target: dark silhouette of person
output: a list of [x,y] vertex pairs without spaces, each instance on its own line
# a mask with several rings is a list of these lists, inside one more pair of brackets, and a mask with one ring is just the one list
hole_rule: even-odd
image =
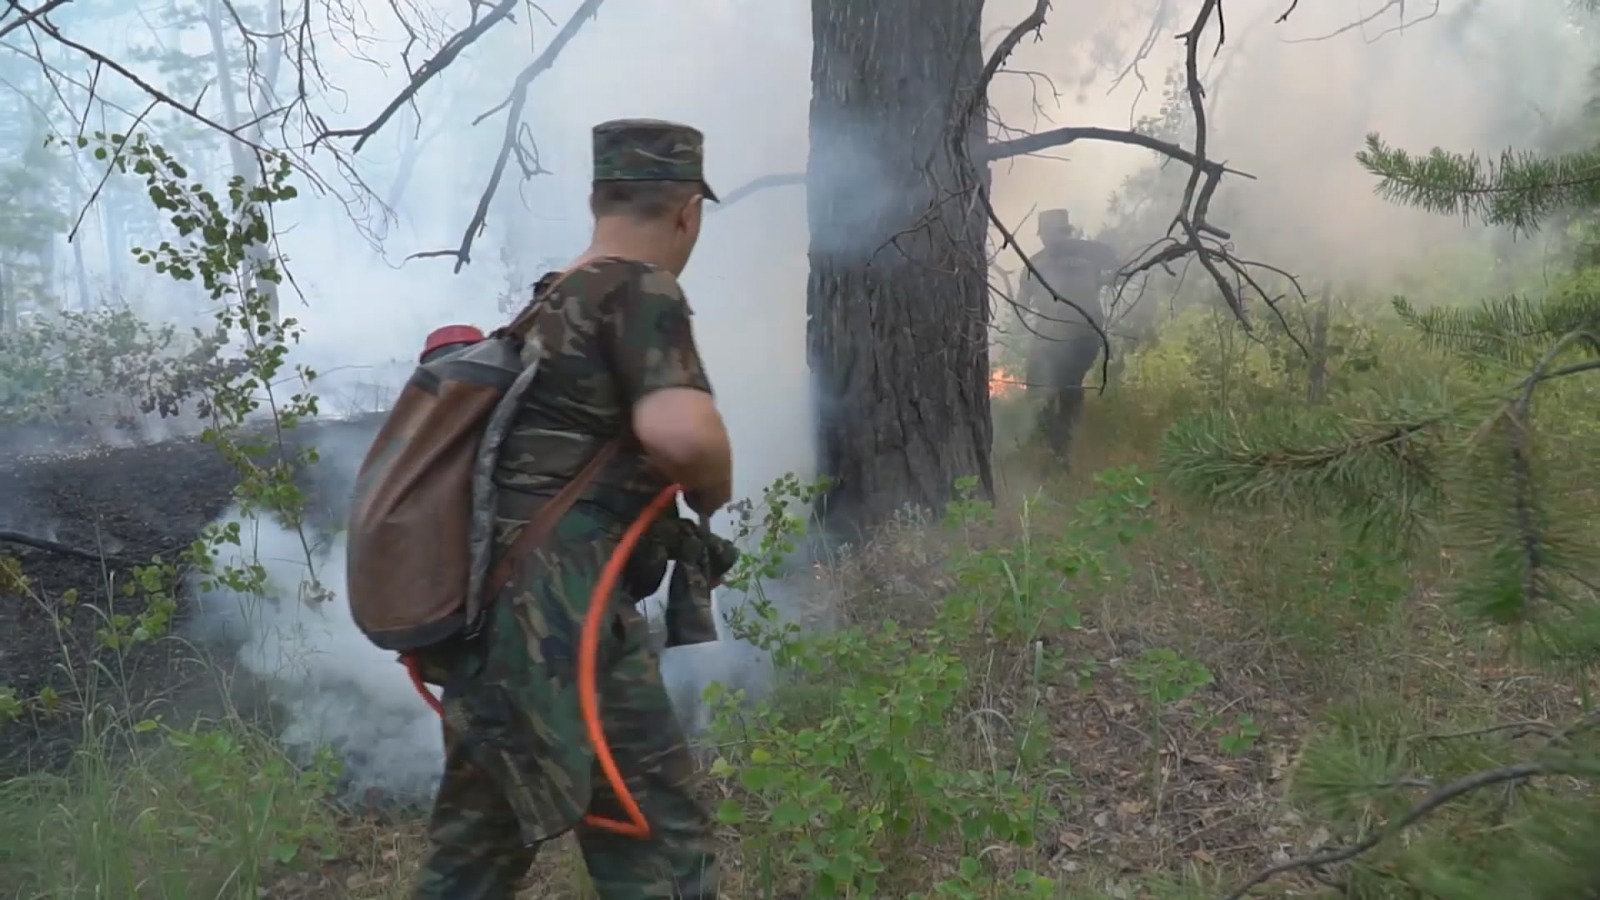
[[1038,413],[1038,433],[1054,454],[1065,461],[1082,410],[1085,378],[1101,352],[1102,342],[1096,326],[1104,328],[1105,312],[1099,296],[1119,263],[1114,251],[1106,244],[1085,239],[1072,223],[1067,209],[1041,211],[1037,225],[1043,248],[1030,259],[1044,283],[1030,270],[1025,273],[1019,300],[1028,337],[1026,381],[1028,393],[1044,398]]

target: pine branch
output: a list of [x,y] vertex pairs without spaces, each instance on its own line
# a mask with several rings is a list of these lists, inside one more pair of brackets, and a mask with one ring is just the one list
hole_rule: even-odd
[[1436,213],[1456,215],[1492,225],[1504,225],[1529,234],[1545,219],[1559,210],[1600,208],[1600,149],[1545,156],[1525,151],[1505,150],[1497,163],[1486,162],[1474,154],[1459,154],[1436,147],[1425,156],[1413,155],[1386,144],[1377,134],[1368,134],[1366,148],[1357,154],[1357,162],[1380,179],[1375,189],[1383,199]]
[[[1556,362],[1575,348],[1600,345],[1597,333],[1579,329],[1551,344],[1529,374],[1508,388],[1396,421],[1361,424],[1318,409],[1260,410],[1245,424],[1233,416],[1215,415],[1180,421],[1166,433],[1161,462],[1169,483],[1179,491],[1208,501],[1250,507],[1297,508],[1312,515],[1337,513],[1367,531],[1378,527],[1405,541],[1415,537],[1443,512],[1449,512],[1450,534],[1466,549],[1467,575],[1457,588],[1457,599],[1477,617],[1501,625],[1522,626],[1556,658],[1591,661],[1600,657],[1600,579],[1587,531],[1588,515],[1558,516],[1550,507],[1571,495],[1537,465],[1532,403],[1539,388],[1561,378],[1600,370],[1600,356],[1558,366]],[[1472,438],[1449,458],[1440,452],[1444,435],[1466,429]],[[1459,329],[1448,334],[1473,338],[1478,332]]]
[[1215,415],[1179,421],[1166,434],[1161,455],[1165,477],[1178,491],[1215,503],[1230,503],[1248,508],[1299,507],[1312,514],[1334,514],[1350,518],[1364,530],[1378,527],[1409,539],[1428,527],[1443,492],[1436,461],[1434,428],[1448,418],[1446,413],[1384,423],[1356,423],[1322,410],[1260,412],[1244,429],[1233,416]]
[[1503,625],[1528,626],[1557,657],[1593,658],[1600,647],[1600,608],[1572,597],[1567,589],[1576,583],[1594,590],[1594,579],[1587,574],[1592,565],[1583,541],[1562,532],[1562,518],[1550,509],[1562,494],[1535,465],[1533,402],[1538,389],[1559,378],[1600,369],[1600,358],[1557,368],[1556,360],[1575,346],[1594,346],[1597,335],[1583,330],[1570,332],[1552,344],[1494,415],[1478,429],[1485,452],[1478,454],[1483,465],[1478,477],[1462,478],[1466,515],[1460,517],[1464,532],[1477,531],[1480,548],[1473,575],[1463,582],[1459,599],[1481,618]]
[[[1570,332],[1600,328],[1600,295],[1585,292],[1563,297],[1554,297],[1537,300],[1517,296],[1486,301],[1474,308],[1435,307],[1420,311],[1403,298],[1394,298],[1393,306],[1402,321],[1417,332],[1427,347],[1458,355],[1475,363],[1493,362],[1521,366],[1531,365],[1550,344]],[[1589,352],[1600,354],[1600,345],[1585,341],[1580,345]]]
[[1347,846],[1322,846],[1312,853],[1263,868],[1225,896],[1222,900],[1242,900],[1256,887],[1280,875],[1299,870],[1318,870],[1337,864],[1351,862],[1412,827],[1417,826],[1448,805],[1490,786],[1503,785],[1514,787],[1538,778],[1564,777],[1594,780],[1600,773],[1600,767],[1589,751],[1576,745],[1580,737],[1592,734],[1600,723],[1600,712],[1592,712],[1561,725],[1539,722],[1515,722],[1452,733],[1421,736],[1423,741],[1449,740],[1476,737],[1537,735],[1543,740],[1536,758],[1476,771],[1442,784],[1412,777],[1399,778],[1383,786],[1389,788],[1413,787],[1427,790],[1425,795],[1396,817]]

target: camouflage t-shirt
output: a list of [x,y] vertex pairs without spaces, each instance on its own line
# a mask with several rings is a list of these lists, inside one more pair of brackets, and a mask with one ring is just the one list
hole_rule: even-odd
[[[508,435],[496,472],[502,518],[525,520],[540,503],[560,490],[606,441],[629,430],[633,405],[654,390],[683,387],[712,392],[691,330],[691,309],[675,277],[664,269],[638,261],[604,257],[575,269],[538,304],[524,359],[532,363],[536,344],[545,348],[540,370]],[[668,482],[647,467],[638,444],[630,439],[581,497],[623,523],[631,521]],[[536,291],[557,277],[547,274]]]

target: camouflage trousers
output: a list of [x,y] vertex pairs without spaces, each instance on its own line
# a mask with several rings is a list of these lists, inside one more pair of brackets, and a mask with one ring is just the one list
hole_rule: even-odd
[[1086,388],[1082,385],[1100,355],[1101,347],[1098,337],[1086,334],[1063,341],[1051,341],[1041,338],[1035,339],[1029,353],[1026,377],[1029,395],[1043,395],[1044,401],[1038,410],[1037,430],[1045,445],[1064,462],[1069,451],[1076,429],[1082,418]]
[[719,875],[712,848],[712,819],[695,796],[695,769],[660,675],[659,662],[647,645],[647,625],[629,597],[619,591],[609,599],[615,610],[600,643],[599,704],[608,745],[627,786],[653,830],[648,841],[616,835],[580,822],[586,812],[618,821],[627,817],[599,766],[582,721],[576,685],[577,650],[592,588],[615,544],[583,513],[568,514],[547,550],[539,553],[495,602],[482,633],[460,645],[432,650],[422,661],[425,677],[444,686],[446,764],[428,827],[431,850],[414,887],[413,900],[511,900],[543,843],[574,830],[599,900],[715,900]]

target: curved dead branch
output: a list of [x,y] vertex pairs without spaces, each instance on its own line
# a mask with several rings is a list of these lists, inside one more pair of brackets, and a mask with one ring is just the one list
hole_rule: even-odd
[[[1352,844],[1341,846],[1323,847],[1310,854],[1266,867],[1232,889],[1222,900],[1244,900],[1254,888],[1278,876],[1300,870],[1316,870],[1354,860],[1408,829],[1415,826],[1449,803],[1487,787],[1502,784],[1517,785],[1538,777],[1567,776],[1593,779],[1593,765],[1552,753],[1544,758],[1483,770],[1437,786],[1425,781],[1406,781],[1404,785],[1431,788],[1428,792],[1402,815]],[[1576,735],[1593,731],[1600,723],[1600,712],[1592,712],[1560,728],[1537,723],[1515,723],[1442,737],[1463,737],[1515,730],[1530,725],[1540,726],[1530,730],[1544,736],[1547,752],[1568,745]],[[1561,372],[1547,372],[1543,378],[1560,377]]]
[[806,183],[806,173],[775,173],[756,178],[721,196],[718,203],[707,207],[706,214],[712,214],[724,210],[731,204],[753,194],[779,187],[802,186]]
[[969,121],[986,102],[990,84],[1005,62],[1030,32],[1039,40],[1050,5],[1050,0],[1037,0],[1035,7],[1024,19],[1017,23],[995,47],[975,81],[970,87],[964,112],[956,121],[963,123]]
[[1375,848],[1391,837],[1421,821],[1440,808],[1457,799],[1486,787],[1499,784],[1525,782],[1533,777],[1577,773],[1578,769],[1545,762],[1528,762],[1479,772],[1435,788],[1396,821],[1353,844],[1319,850],[1315,853],[1264,868],[1229,892],[1222,900],[1243,900],[1253,888],[1283,874],[1304,869],[1318,869],[1349,861]]
[[[990,141],[973,154],[977,162],[990,163],[1064,146],[1081,141],[1093,141],[1122,144],[1147,149],[1187,165],[1200,165],[1205,172],[1215,170],[1218,176],[1229,174],[1252,180],[1256,177],[1247,172],[1229,167],[1225,163],[1202,159],[1192,151],[1179,145],[1138,131],[1097,126],[1066,126],[1002,141]],[[767,190],[804,185],[807,179],[804,172],[770,174],[756,178],[724,196],[717,209],[725,209],[734,202]]]
[[1403,30],[1407,27],[1438,16],[1440,8],[1439,0],[1434,0],[1430,9],[1420,16],[1406,20],[1406,0],[1389,0],[1374,11],[1329,32],[1309,38],[1285,39],[1283,43],[1294,44],[1326,41],[1352,31],[1359,30],[1364,32],[1366,27],[1391,10],[1398,10],[1399,22],[1365,39],[1367,43],[1371,43],[1389,34]]
[[8,0],[7,11],[0,15],[0,38],[46,15],[53,10],[68,3],[73,0],[52,0],[32,9],[25,8],[14,0]]
[[357,128],[324,130],[313,139],[313,145],[329,139],[341,137],[356,137],[350,151],[357,154],[369,139],[376,135],[399,110],[409,103],[424,86],[451,65],[460,54],[501,21],[509,18],[519,0],[499,0],[480,20],[478,16],[481,4],[472,4],[473,19],[469,23],[445,42],[412,76],[409,82],[369,124]]

